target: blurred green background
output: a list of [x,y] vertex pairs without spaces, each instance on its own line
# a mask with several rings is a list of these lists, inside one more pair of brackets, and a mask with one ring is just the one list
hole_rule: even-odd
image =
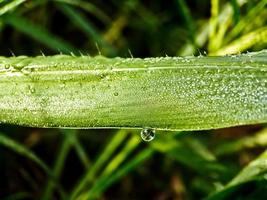
[[[140,131],[130,130],[91,130],[41,129],[20,127],[0,124],[0,199],[163,199],[267,199],[267,156],[265,151],[267,144],[267,125],[258,125],[197,132],[157,132],[154,140],[146,144],[140,137]],[[29,56],[63,54],[95,56],[99,54],[109,57],[142,57],[200,55],[215,55],[236,54],[248,51],[257,51],[267,47],[267,0],[171,0],[167,1],[115,0],[106,1],[94,0],[0,0],[0,55],[5,56],[25,55]]]

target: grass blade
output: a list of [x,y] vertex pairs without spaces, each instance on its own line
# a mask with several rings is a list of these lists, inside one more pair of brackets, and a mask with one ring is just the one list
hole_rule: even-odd
[[[64,138],[61,146],[59,151],[57,155],[56,162],[54,166],[53,172],[54,178],[55,176],[58,180],[60,176],[63,169],[64,164],[67,156],[71,148],[71,135],[76,133],[73,133],[75,132],[68,130],[67,132],[65,129],[64,134]],[[53,182],[52,180],[48,180],[48,182],[44,190],[42,197],[43,200],[47,200],[51,199],[51,195],[52,195],[54,187]]]
[[0,145],[2,145],[19,154],[29,159],[35,163],[39,166],[45,171],[47,175],[56,187],[57,188],[58,188],[60,193],[64,196],[64,192],[60,184],[59,184],[57,179],[54,175],[54,174],[44,161],[39,158],[36,154],[29,149],[23,145],[18,143],[5,135],[1,133],[0,134]]
[[20,199],[22,200],[29,199],[27,200],[34,199],[33,195],[27,192],[17,192],[19,193],[12,194],[6,197],[0,199],[5,200],[20,200]]
[[70,196],[70,199],[75,199],[75,198],[79,193],[86,185],[90,184],[96,175],[104,165],[118,147],[126,137],[127,135],[125,130],[120,130],[122,131],[118,131],[114,137],[113,135],[113,137],[106,147],[103,152],[101,152],[99,157],[98,158],[92,165],[88,170],[87,172],[77,185],[78,186],[75,186]]
[[115,170],[119,167],[119,166],[129,155],[140,143],[140,138],[139,138],[135,136],[131,138],[130,138],[125,145],[125,147],[113,158],[105,168],[101,174],[102,177],[102,175],[104,176],[109,175]]
[[84,10],[87,12],[92,14],[98,18],[98,19],[107,24],[111,22],[111,20],[109,16],[108,16],[100,9],[93,4],[92,3],[80,0],[74,0],[76,1],[70,0],[54,0],[54,1],[67,4],[70,5],[75,6]]
[[43,169],[43,170],[49,174],[51,174],[51,172],[48,166],[33,152],[26,147],[18,143],[5,135],[1,133],[0,134],[0,144],[23,156],[26,157],[35,163]]
[[237,2],[237,0],[231,0],[231,4],[234,11],[234,23],[237,24],[239,22],[240,18],[240,10],[239,6]]
[[209,34],[209,43],[208,48],[210,53],[211,52],[213,51],[215,47],[214,47],[216,43],[216,37],[218,21],[219,9],[219,0],[211,0],[211,15],[210,19]]
[[22,57],[0,58],[0,91],[2,95],[0,99],[0,121],[7,123],[27,126],[44,127],[127,127],[136,128],[151,127],[156,129],[173,130],[193,130],[210,129],[247,124],[263,123],[267,122],[267,106],[266,101],[267,89],[266,85],[267,73],[266,51],[244,54],[233,56],[215,57],[159,58],[137,59],[127,59],[119,58],[109,59],[102,57],[77,57],[60,55],[51,57],[41,57],[32,58]]
[[[209,38],[209,32],[210,24],[205,23],[205,24],[196,31],[197,35],[196,33],[195,39],[197,47],[203,47]],[[233,15],[233,11],[231,6],[230,3],[226,3],[223,7],[218,17],[218,23],[221,24],[220,26],[227,27],[224,25],[221,25],[225,23],[225,21],[229,21]],[[194,54],[197,50],[192,44],[186,44],[178,53],[178,55],[185,56]],[[240,6],[241,6],[246,2],[242,0],[241,0],[237,0],[237,4]],[[220,43],[222,42],[221,40]]]
[[91,23],[77,10],[76,10],[70,6],[69,5],[59,4],[59,7],[63,12],[73,23],[73,24],[77,26],[87,34],[88,38],[100,45],[101,49],[104,48],[108,49],[107,50],[107,54],[106,52],[105,55],[115,55],[115,50],[112,46],[107,43],[101,35]]
[[256,134],[256,135],[244,137],[237,140],[226,141],[222,142],[222,144],[216,146],[215,150],[214,151],[217,156],[226,156],[237,152],[247,148],[248,149],[254,148],[257,147],[266,147],[267,145],[267,129],[265,128]]
[[3,6],[3,7],[0,8],[0,16],[6,13],[15,8],[26,1],[27,0],[15,0],[11,1]]
[[229,33],[225,39],[226,44],[239,34],[245,29],[247,25],[253,23],[255,18],[263,11],[267,3],[267,0],[261,0],[263,1],[259,1],[259,3],[250,10],[248,14],[239,21],[239,23],[234,26],[233,30]]
[[186,0],[176,0],[176,3],[179,10],[179,14],[180,12],[185,21],[185,23],[188,29],[189,38],[190,38],[192,44],[195,45],[195,26],[194,21],[191,14],[189,9],[185,1]]
[[79,54],[78,50],[77,50],[71,45],[59,38],[48,32],[48,31],[37,25],[32,23],[26,19],[21,16],[13,14],[12,12],[12,15],[7,15],[3,18],[4,22],[10,25],[16,29],[24,33],[30,37],[44,44],[51,49],[55,50],[57,52],[62,52],[68,54],[72,52],[73,53]]
[[254,160],[239,173],[227,186],[232,186],[236,185],[252,180],[257,177],[257,176],[262,175],[267,173],[267,164],[266,166],[267,158],[267,151],[265,151],[256,159]]
[[225,199],[227,198],[227,195],[231,194],[236,188],[238,185],[246,183],[246,182],[254,180],[258,178],[262,179],[267,173],[267,164],[266,166],[267,158],[267,150],[266,150],[256,159],[254,160],[250,163],[235,177],[222,189],[214,193],[206,199],[208,200]]
[[243,36],[226,46],[221,48],[221,49],[214,53],[211,54],[216,55],[221,55],[234,54],[239,53],[248,49],[252,47],[256,44],[258,43],[265,44],[267,43],[267,27],[264,27],[249,33]]
[[113,173],[107,176],[104,176],[98,179],[94,185],[94,186],[87,194],[83,194],[78,197],[78,199],[93,199],[95,198],[111,185],[125,175],[138,166],[142,162],[146,159],[147,159],[154,153],[153,149],[149,148],[145,149],[140,152],[133,158]]
[[74,150],[75,148],[76,153],[78,156],[80,160],[86,169],[90,166],[90,161],[84,148],[80,142],[78,136],[76,134],[72,134],[69,136],[71,136],[70,140],[71,140]]
[[[151,143],[151,146],[154,150],[164,154],[165,155],[169,156],[187,167],[190,168],[199,173],[206,174],[212,171],[218,173],[222,173],[226,172],[226,168],[212,159],[205,157],[196,152],[191,148],[187,146],[182,142],[177,141],[172,137],[166,137],[166,135],[158,135],[156,140]],[[200,169],[199,166],[203,166]]]

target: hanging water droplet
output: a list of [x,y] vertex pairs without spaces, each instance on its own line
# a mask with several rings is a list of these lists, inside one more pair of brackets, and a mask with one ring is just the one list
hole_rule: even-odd
[[147,128],[143,128],[145,129],[142,129],[140,134],[142,139],[147,142],[148,142],[152,141],[155,137],[155,129]]

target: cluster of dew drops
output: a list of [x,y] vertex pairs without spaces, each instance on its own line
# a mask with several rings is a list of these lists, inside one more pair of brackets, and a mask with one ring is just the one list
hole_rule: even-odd
[[148,142],[152,141],[155,137],[155,129],[149,128],[145,128],[141,130],[140,134],[143,141]]

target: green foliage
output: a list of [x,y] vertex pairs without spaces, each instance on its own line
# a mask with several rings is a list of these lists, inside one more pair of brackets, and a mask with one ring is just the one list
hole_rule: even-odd
[[[16,124],[35,125],[30,123],[39,115],[42,120],[46,114],[62,116],[61,126],[77,124],[76,117],[84,116],[84,127],[98,124],[112,113],[109,106],[115,100],[131,99],[130,107],[135,108],[139,106],[140,117],[136,115],[135,109],[127,110],[118,104],[113,108],[114,118],[105,125],[120,127],[127,124],[131,127],[142,127],[146,125],[166,129],[166,121],[174,129],[184,130],[186,126],[193,130],[228,126],[240,124],[240,118],[245,119],[242,124],[254,123],[255,125],[217,130],[194,132],[170,132],[157,131],[155,139],[149,143],[143,142],[135,129],[125,130],[35,129],[1,124],[0,131],[0,199],[165,199],[266,199],[267,190],[266,171],[266,158],[267,134],[265,125],[256,125],[255,123],[266,122],[266,49],[259,54],[252,53],[245,56],[242,52],[259,51],[267,47],[267,17],[266,0],[211,0],[195,1],[175,0],[166,2],[157,0],[152,2],[136,0],[115,1],[55,0],[0,0],[0,54],[5,57],[16,56],[12,58],[1,58],[0,81],[0,104],[5,104],[11,107],[17,105],[16,109],[0,110],[1,121]],[[166,105],[166,101],[160,97],[171,97],[162,93],[164,85],[168,88],[174,88],[200,86],[203,80],[212,82],[209,75],[204,76],[210,67],[216,69],[215,77],[220,75],[215,82],[231,91],[239,87],[241,92],[222,92],[220,98],[206,105],[208,109],[212,104],[214,108],[209,116],[206,108],[198,112],[197,100],[211,98],[203,91],[198,99],[193,98],[177,111],[177,104],[181,101],[176,101],[159,111],[167,113],[158,117],[154,115],[160,106]],[[86,110],[78,110],[75,118],[70,120],[73,124],[64,123],[72,113],[67,105],[64,114],[57,112],[63,108],[59,106],[32,109],[26,116],[19,113],[27,113],[27,108],[42,99],[50,97],[50,104],[58,93],[70,92],[70,96],[62,95],[72,102],[83,97],[80,92],[85,88],[92,89],[92,84],[102,89],[92,93],[94,102],[102,106],[97,109],[102,112],[86,114]],[[99,73],[88,73],[81,85],[72,84],[71,79],[83,79],[82,73],[88,68]],[[142,94],[159,106],[150,109],[149,102],[140,103]],[[199,56],[199,58],[188,57],[174,64],[174,60],[166,56]],[[122,114],[133,117],[121,124],[114,119]],[[56,122],[54,118],[46,117],[41,126],[49,126]],[[142,93],[145,80],[155,86],[149,87],[155,90]],[[152,59],[140,60],[135,57],[159,57],[167,57],[158,61]],[[241,54],[232,56],[209,58],[205,55],[212,55]],[[190,76],[191,83],[187,85],[179,79]],[[132,91],[133,97],[122,96],[121,91]],[[47,57],[59,53],[71,54],[71,56]],[[123,80],[130,85],[126,90],[121,90]],[[104,82],[117,87],[112,89],[104,88]],[[129,59],[94,57],[99,54],[105,57],[126,57]],[[120,72],[112,72],[111,68],[125,70],[125,74]],[[230,123],[225,124],[221,119],[231,117]],[[73,67],[79,68],[81,74],[74,74]],[[212,94],[216,92],[216,86],[208,89]],[[120,92],[110,99],[108,95],[118,91]],[[22,54],[39,58],[18,57]],[[182,72],[176,69],[182,66],[187,70]],[[7,113],[13,118],[13,122],[5,117]],[[97,94],[104,99],[95,101]],[[169,75],[164,69],[171,67]],[[207,119],[199,118],[201,112]],[[246,94],[245,98],[241,98],[242,91]],[[26,103],[30,96],[32,104]],[[213,126],[217,118],[218,126]],[[177,81],[173,85],[169,80]],[[152,73],[147,73],[152,66]],[[232,104],[240,99],[239,104]],[[233,85],[233,74],[236,78]],[[87,54],[94,55],[90,59]],[[238,109],[237,115],[233,118],[234,114]],[[196,121],[203,122],[200,126]],[[197,113],[197,118],[191,119]],[[165,84],[158,84],[161,80]],[[25,107],[21,107],[23,100]]]

